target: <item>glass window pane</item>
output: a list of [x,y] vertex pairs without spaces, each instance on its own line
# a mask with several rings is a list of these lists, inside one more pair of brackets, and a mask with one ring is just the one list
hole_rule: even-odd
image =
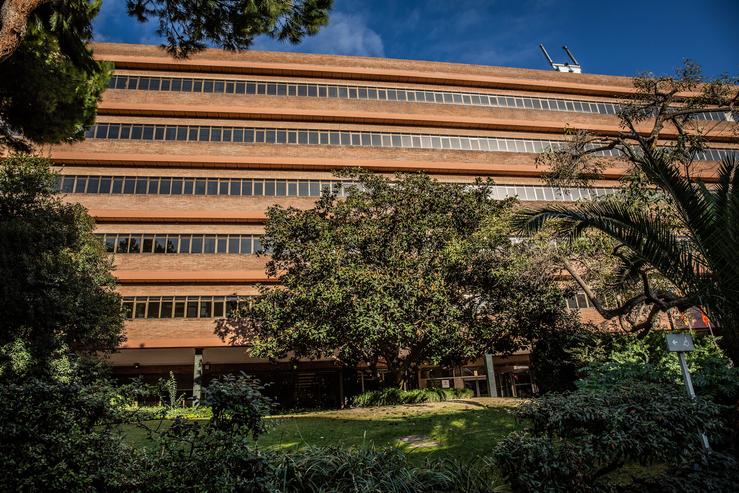
[[251,236],[245,235],[241,237],[241,242],[240,253],[243,254],[251,254],[252,252],[252,241]]
[[174,306],[174,318],[184,318],[185,312],[185,302],[183,301],[175,301]]
[[146,312],[146,303],[145,299],[138,299],[137,297],[135,304],[135,318],[145,318]]
[[202,253],[203,245],[203,240],[202,236],[193,236],[191,240],[191,253],[195,254],[199,254]]
[[213,316],[218,318],[223,317],[224,313],[224,302],[225,302],[224,298],[215,298],[213,304]]
[[132,235],[129,241],[129,244],[128,253],[140,253],[141,245],[141,236],[139,235]]
[[116,241],[116,235],[115,235],[107,234],[109,235],[105,235],[104,245],[105,251],[109,253],[113,253],[115,251]]
[[118,238],[118,244],[117,253],[128,253],[129,239],[128,235],[119,235]]
[[230,235],[228,239],[228,253],[233,254],[237,254],[239,253],[239,249],[240,239],[238,235]]
[[165,253],[167,249],[167,244],[166,237],[164,236],[155,236],[154,243],[154,253]]
[[159,314],[160,302],[158,301],[149,301],[148,306],[147,314],[147,318],[159,318]]
[[215,253],[216,244],[215,240],[215,236],[206,236],[204,242],[203,251],[210,254]]
[[198,314],[198,301],[192,301],[188,300],[187,303],[187,310],[186,317],[189,318],[197,318]]
[[169,300],[162,300],[161,305],[160,318],[172,318],[173,305],[173,301],[171,299]]
[[204,299],[200,301],[200,314],[199,314],[201,318],[210,318],[212,315],[212,300],[208,299]]
[[159,194],[163,195],[167,195],[170,194],[171,189],[171,185],[172,179],[170,178],[165,178],[160,178]]
[[216,243],[216,253],[222,254],[227,253],[227,237],[223,235],[219,235],[217,238]]
[[177,235],[168,235],[167,237],[166,248],[166,253],[177,253],[178,251],[178,246],[179,240]]
[[191,237],[190,235],[181,235],[180,238],[179,253],[186,253],[184,254],[190,253],[190,249]]

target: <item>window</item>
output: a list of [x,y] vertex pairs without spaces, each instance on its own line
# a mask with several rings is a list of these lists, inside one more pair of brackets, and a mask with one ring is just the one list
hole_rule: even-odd
[[174,305],[174,318],[184,318],[185,314],[185,301],[177,299],[176,298]]
[[215,253],[216,247],[216,243],[215,236],[205,236],[203,247],[203,253],[208,253],[210,254]]
[[154,253],[165,253],[167,250],[167,241],[166,236],[155,236],[154,241]]
[[190,253],[196,254],[202,253],[203,247],[203,240],[202,236],[196,236],[198,237],[193,236],[191,240],[191,246]]
[[141,252],[144,253],[152,253],[153,251],[153,247],[154,239],[152,235],[144,235],[142,244],[142,248]]
[[190,253],[191,236],[183,235],[178,239],[180,240],[179,249],[179,253],[183,253],[187,254]]
[[233,254],[238,254],[239,252],[240,238],[238,235],[230,235],[228,238],[228,253]]
[[135,318],[145,318],[146,314],[146,300],[144,299],[136,298],[135,305]]
[[199,301],[195,300],[188,299],[187,304],[187,308],[186,317],[189,318],[197,318],[198,316],[198,302]]
[[177,253],[178,251],[179,237],[176,235],[168,235],[166,241],[166,245],[165,249],[166,253]]

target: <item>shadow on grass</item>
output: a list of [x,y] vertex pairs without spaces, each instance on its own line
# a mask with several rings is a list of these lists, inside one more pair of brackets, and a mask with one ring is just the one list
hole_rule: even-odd
[[505,408],[476,407],[475,409],[449,410],[416,414],[379,416],[375,418],[355,419],[342,418],[336,413],[330,415],[296,416],[272,419],[274,427],[258,441],[258,446],[265,449],[288,450],[310,445],[315,446],[338,446],[342,447],[373,446],[377,447],[394,446],[407,453],[411,461],[420,464],[428,458],[440,459],[447,458],[468,462],[490,454],[499,440],[520,427]]

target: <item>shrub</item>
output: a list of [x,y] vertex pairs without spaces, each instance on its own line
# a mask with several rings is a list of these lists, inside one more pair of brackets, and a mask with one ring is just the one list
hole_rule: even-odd
[[356,407],[366,407],[383,406],[407,404],[415,404],[429,402],[439,402],[454,399],[470,398],[475,394],[469,389],[444,389],[436,387],[431,388],[410,390],[406,391],[395,388],[387,388],[382,390],[365,392],[354,397],[352,404]]
[[561,394],[551,393],[521,406],[515,412],[519,418],[527,421],[530,425],[526,431],[513,433],[500,442],[494,452],[495,460],[515,492],[581,492],[608,491],[614,488],[613,473],[622,469],[624,465],[637,463],[643,465],[661,464],[674,465],[700,457],[699,432],[706,432],[712,439],[724,426],[719,417],[719,406],[706,400],[690,401],[679,386],[632,383],[601,389],[583,389]]
[[0,449],[0,473],[3,491],[81,491],[104,490],[113,485],[125,482],[128,469],[135,454],[111,428],[117,418],[115,410],[108,405],[115,395],[109,386],[95,383],[91,384],[75,379],[66,382],[29,378],[18,382],[4,382],[0,384],[0,395],[7,397],[0,409],[0,433],[3,443]]
[[438,492],[461,493],[492,492],[500,489],[489,464],[482,463],[473,467],[450,461],[427,462],[423,467],[415,467],[408,463],[405,455],[397,449],[389,448],[382,449],[366,448],[351,449],[310,447],[288,454],[283,454],[275,457],[273,490],[286,493],[319,492]]
[[193,420],[206,420],[212,418],[212,411],[210,407],[201,405],[196,407],[176,407],[172,408],[167,406],[132,406],[124,407],[124,411],[130,414],[132,418],[141,421],[165,419],[169,420],[174,419],[179,417],[184,419]]
[[700,462],[697,468],[694,462],[685,462],[667,470],[662,474],[653,477],[638,479],[630,486],[630,491],[638,491],[644,493],[682,493],[693,492],[734,493],[739,491],[739,465],[734,457],[720,453],[712,452],[707,459]]

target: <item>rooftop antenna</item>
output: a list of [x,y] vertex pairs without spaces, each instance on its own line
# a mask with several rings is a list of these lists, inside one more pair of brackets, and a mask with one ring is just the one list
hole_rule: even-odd
[[577,73],[581,73],[581,67],[569,49],[565,46],[562,47],[566,54],[568,56],[572,63],[555,63],[549,55],[543,44],[539,44],[539,46],[550,66],[555,70],[561,72]]

